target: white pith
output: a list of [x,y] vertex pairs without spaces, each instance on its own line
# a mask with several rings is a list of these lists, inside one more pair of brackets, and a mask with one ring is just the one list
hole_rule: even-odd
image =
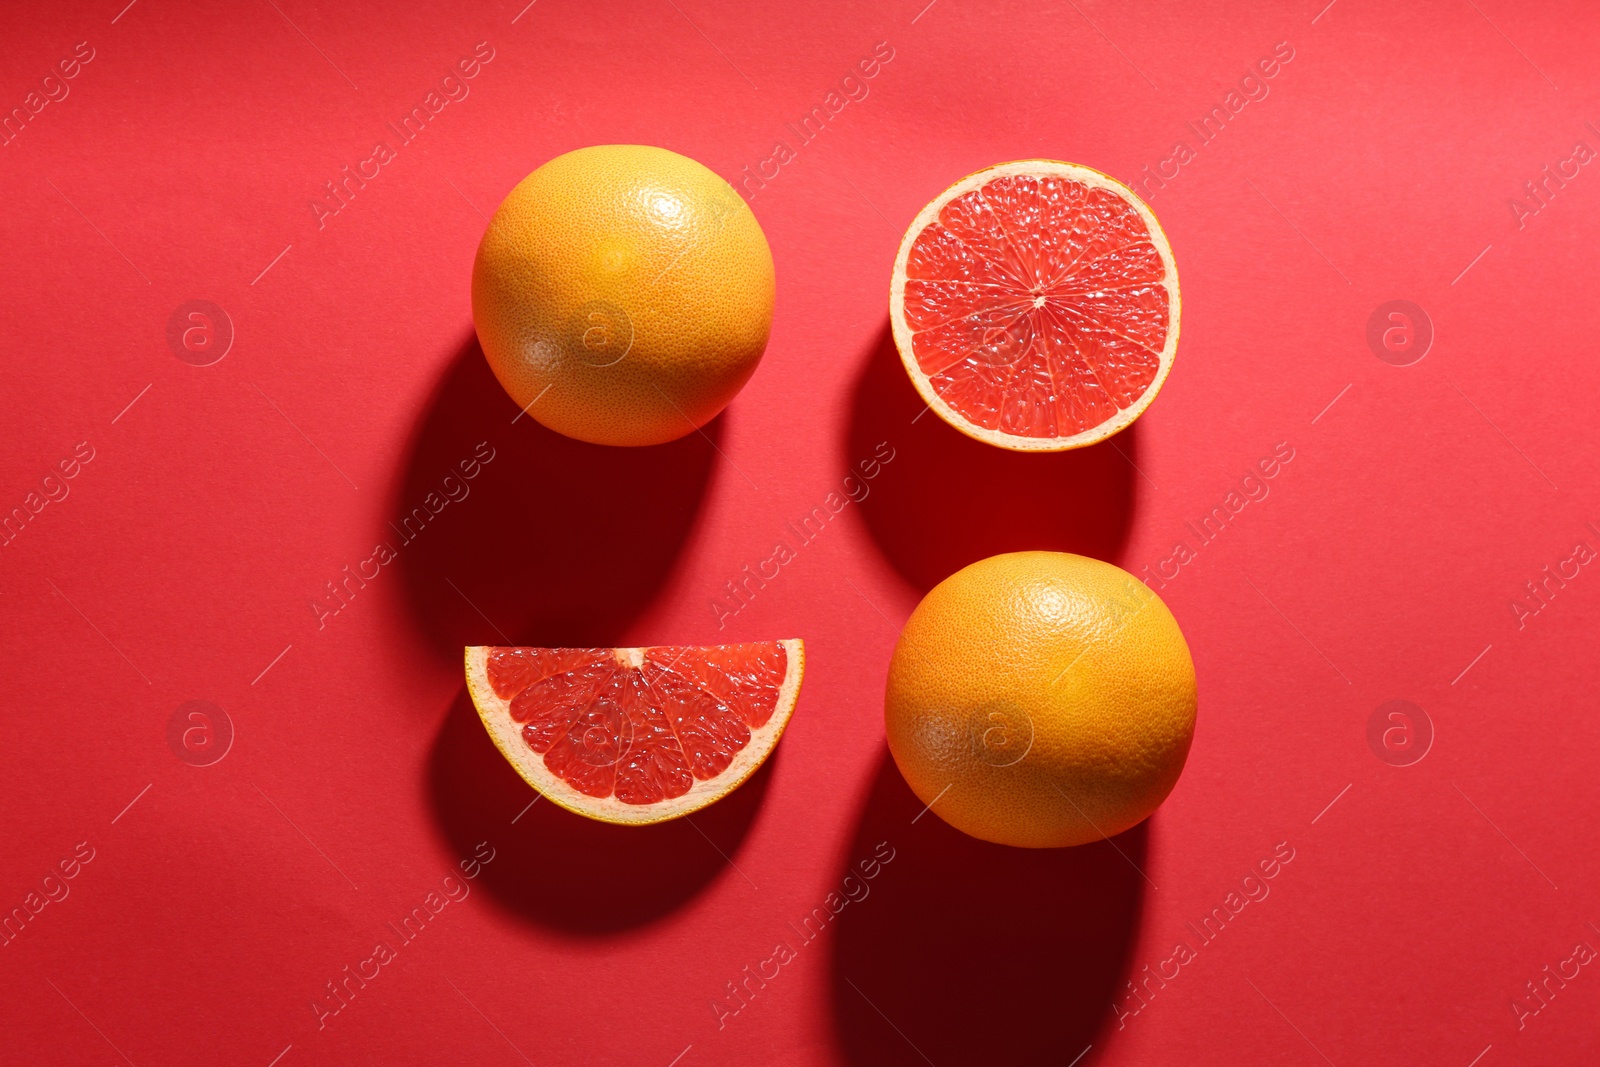
[[[921,397],[943,420],[972,438],[1017,451],[1062,451],[1092,444],[1114,435],[1137,419],[1154,399],[1171,370],[1179,337],[1181,304],[1178,279],[1172,250],[1155,216],[1141,198],[1118,180],[1086,166],[1054,160],[1025,160],[993,166],[967,176],[944,191],[918,213],[902,239],[891,278],[890,319],[895,344],[910,379]],[[916,239],[951,200],[999,178],[1011,176],[1058,176],[1111,192],[1134,207],[1146,225],[1152,243],[1166,265],[1162,284],[1169,294],[1169,324],[1157,374],[1140,398],[1105,422],[1068,437],[1029,437],[986,428],[972,423],[941,398],[917,362],[913,350],[913,333],[904,316],[904,294],[909,253]]]
[[[797,701],[804,670],[804,645],[801,639],[785,639],[777,642],[786,649],[786,671],[772,715],[762,727],[751,731],[751,738],[722,773],[708,780],[695,780],[686,794],[649,805],[628,804],[614,797],[596,798],[575,789],[546,768],[543,755],[532,750],[522,736],[522,726],[510,715],[510,702],[498,696],[486,675],[490,646],[468,646],[465,650],[465,673],[470,696],[494,744],[522,778],[552,802],[572,812],[605,822],[638,825],[661,822],[687,815],[710,804],[736,789],[763,763],[784,732]],[[613,650],[622,664],[636,666],[641,663],[647,648],[621,648]]]

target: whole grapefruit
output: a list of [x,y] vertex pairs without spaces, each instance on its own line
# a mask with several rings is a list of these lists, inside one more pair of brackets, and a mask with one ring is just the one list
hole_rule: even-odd
[[914,610],[894,650],[887,682],[885,713],[887,740],[894,759],[910,787],[939,817],[969,835],[1000,844],[1033,847],[1076,846],[1123,832],[1147,818],[1174,788],[1189,752],[1196,716],[1196,677],[1189,649],[1172,614],[1152,590],[1113,564],[1067,553],[1035,551],[1000,555],[972,564],[935,586]]
[[478,249],[472,276],[472,308],[477,334],[490,367],[513,400],[537,421],[564,435],[603,445],[647,445],[667,442],[697,430],[721,411],[753,374],[768,341],[775,296],[774,265],[764,234],[747,204],[715,173],[692,159],[658,147],[604,144],[568,152],[538,167],[512,190],[491,219]]

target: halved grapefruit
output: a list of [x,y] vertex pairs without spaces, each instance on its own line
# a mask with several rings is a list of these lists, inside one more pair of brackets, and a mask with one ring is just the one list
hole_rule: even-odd
[[798,696],[804,669],[803,641],[790,639],[734,645],[564,649],[474,646],[465,649],[466,680],[476,708],[497,748],[528,783],[562,808],[605,822],[638,825],[674,819],[703,808],[737,788],[766,760],[788,723]]
[[1148,407],[1170,372],[1179,336],[1180,293],[1172,251],[1152,211],[1130,189],[1096,169],[1059,161],[1030,160],[992,166],[954,184],[921,211],[903,237],[891,279],[890,314],[895,343],[917,392],[944,421],[971,437],[1016,451],[1059,451],[1094,444],[1127,427]]

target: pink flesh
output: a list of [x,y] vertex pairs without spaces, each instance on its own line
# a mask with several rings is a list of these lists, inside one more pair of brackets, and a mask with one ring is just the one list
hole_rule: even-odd
[[1122,197],[1061,177],[1008,176],[953,198],[915,239],[908,257],[904,304],[916,361],[940,397],[974,425],[1023,437],[1052,438],[1072,436],[1102,424],[1139,400],[1155,381],[1170,324],[1169,293],[1162,283],[1167,269],[1140,214]]
[[637,668],[620,663],[612,649],[493,648],[488,653],[487,674],[495,693],[509,702],[512,718],[522,726],[523,738],[551,772],[582,793],[642,805],[683,796],[696,780],[709,780],[724,772],[774,712],[787,668],[787,651],[778,641],[711,647],[660,646],[645,649],[643,664]]

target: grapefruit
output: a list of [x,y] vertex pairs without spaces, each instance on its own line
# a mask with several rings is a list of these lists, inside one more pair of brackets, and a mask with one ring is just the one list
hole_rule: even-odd
[[884,704],[887,739],[894,760],[915,794],[947,823],[974,837],[1012,846],[1051,847],[1084,844],[1125,831],[1148,817],[1173,790],[1189,751],[1196,715],[1196,680],[1191,656],[1177,623],[1158,595],[1113,564],[1060,552],[1021,552],[995,556],[962,569],[933,588],[914,610],[893,652]]
[[923,209],[905,233],[895,262],[889,297],[893,337],[907,372],[926,404],[951,426],[978,440],[1018,451],[1060,451],[1096,443],[1127,427],[1150,405],[1171,370],[1179,333],[1180,293],[1172,251],[1152,211],[1129,188],[1097,170],[1066,162],[1032,160],[996,165],[960,180]]
[[718,414],[753,374],[768,341],[776,285],[772,256],[758,221],[732,187],[700,163],[662,148],[607,144],[571,151],[540,166],[514,188],[491,218],[478,249],[472,276],[472,310],[477,334],[488,363],[511,398],[533,418],[559,433],[585,441],[613,445],[646,445],[667,442],[694,431]]
[[562,808],[605,822],[638,825],[682,817],[715,802],[743,783],[767,759],[787,725],[799,694],[804,664],[803,642],[792,639],[731,645],[564,649],[472,646],[465,649],[466,681],[477,710],[498,750],[530,785]]

